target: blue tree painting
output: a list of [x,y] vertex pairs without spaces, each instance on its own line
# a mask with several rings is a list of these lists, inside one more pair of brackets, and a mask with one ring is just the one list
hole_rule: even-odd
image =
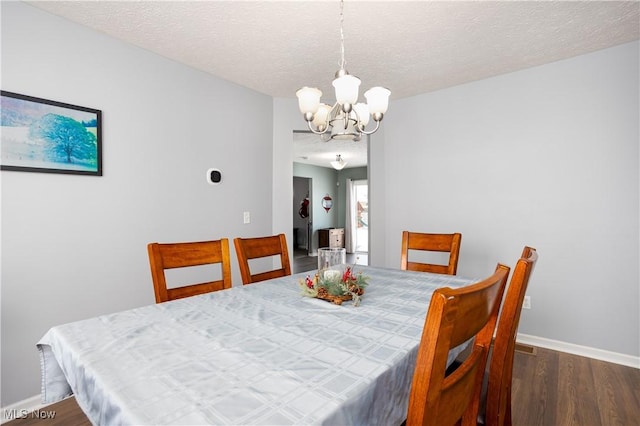
[[101,142],[100,137],[101,111],[2,91],[2,95],[0,124],[1,128],[2,155],[1,169],[6,170],[33,171],[101,175]]

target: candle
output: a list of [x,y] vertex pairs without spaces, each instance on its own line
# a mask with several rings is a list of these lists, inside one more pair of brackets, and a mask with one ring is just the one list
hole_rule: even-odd
[[334,281],[339,280],[341,275],[340,271],[331,269],[329,269],[324,271],[324,278],[325,280]]

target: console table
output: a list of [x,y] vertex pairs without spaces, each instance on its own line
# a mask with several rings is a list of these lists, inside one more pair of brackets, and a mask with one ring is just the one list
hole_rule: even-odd
[[321,248],[327,247],[332,248],[344,248],[344,228],[327,228],[325,229],[319,229],[318,232],[319,239],[319,243],[318,247]]

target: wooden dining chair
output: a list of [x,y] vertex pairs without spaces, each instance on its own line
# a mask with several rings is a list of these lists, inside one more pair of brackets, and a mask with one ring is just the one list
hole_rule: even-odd
[[[402,236],[401,263],[401,269],[426,272],[454,275],[456,274],[459,254],[461,241],[461,233],[447,234],[419,233],[415,232],[403,231]],[[409,260],[409,250],[425,251],[428,252],[438,252],[449,253],[448,263],[446,265],[431,263],[422,263]]]
[[511,398],[513,365],[517,331],[524,298],[532,272],[538,259],[537,249],[525,246],[521,256],[514,269],[508,288],[504,297],[493,344],[485,377],[486,383],[482,391],[486,393],[486,403],[481,406],[477,423],[494,426],[511,426]]
[[[242,279],[244,285],[279,277],[291,275],[291,270],[288,249],[285,234],[279,234],[280,235],[250,238],[235,238],[234,242]],[[276,269],[252,273],[249,260],[277,256],[280,258],[280,268]]]
[[[224,238],[219,240],[196,242],[164,243],[151,243],[147,246],[156,302],[158,303],[214,291],[231,288],[232,284],[231,277],[231,265],[228,239]],[[165,270],[177,268],[186,268],[211,264],[220,264],[222,279],[172,288],[168,288],[165,274]]]
[[[475,425],[480,402],[482,379],[502,297],[510,268],[499,263],[494,274],[480,282],[457,289],[445,288],[437,289],[432,295],[418,351],[409,400],[407,426],[422,425],[446,426],[458,423],[465,425]],[[474,337],[469,354],[452,374],[446,375],[448,354],[451,349],[468,341]]]

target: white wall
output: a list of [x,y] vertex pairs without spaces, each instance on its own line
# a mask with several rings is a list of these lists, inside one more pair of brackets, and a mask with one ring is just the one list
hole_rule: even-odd
[[[639,353],[639,75],[639,43],[635,42],[582,56],[391,103],[383,124],[387,144],[384,157],[385,208],[385,266],[396,267],[400,261],[400,233],[404,230],[463,233],[458,274],[481,277],[490,274],[497,261],[513,265],[525,244],[538,248],[539,261],[530,283],[531,309],[523,311],[520,328],[523,333],[638,357]],[[374,177],[382,170],[372,168]]]
[[286,233],[291,257],[293,250],[293,219],[290,213],[290,207],[293,196],[293,132],[306,130],[306,122],[302,120],[298,108],[296,99],[273,98],[273,105],[273,183],[273,210],[272,214],[273,222],[272,226],[274,233]]
[[369,265],[376,266],[384,266],[387,240],[387,233],[385,227],[387,210],[393,210],[396,206],[388,204],[386,196],[387,186],[386,182],[385,169],[386,149],[392,150],[395,149],[395,141],[389,140],[389,147],[387,147],[387,143],[385,127],[386,123],[386,118],[384,118],[382,128],[369,137],[368,180],[369,210],[369,253],[368,257]]
[[[154,241],[192,240],[270,234],[272,230],[272,162],[263,160],[272,158],[273,106],[271,98],[189,68],[17,2],[2,2],[2,89],[10,91],[103,110],[104,177],[97,177],[2,171],[2,236],[1,329],[2,407],[40,393],[40,364],[35,344],[51,326],[152,303],[154,299],[145,244]],[[205,171],[212,166],[223,171],[223,184],[214,187],[205,182]],[[233,284],[241,284],[232,244]],[[252,224],[243,225],[243,211],[251,211]]]

